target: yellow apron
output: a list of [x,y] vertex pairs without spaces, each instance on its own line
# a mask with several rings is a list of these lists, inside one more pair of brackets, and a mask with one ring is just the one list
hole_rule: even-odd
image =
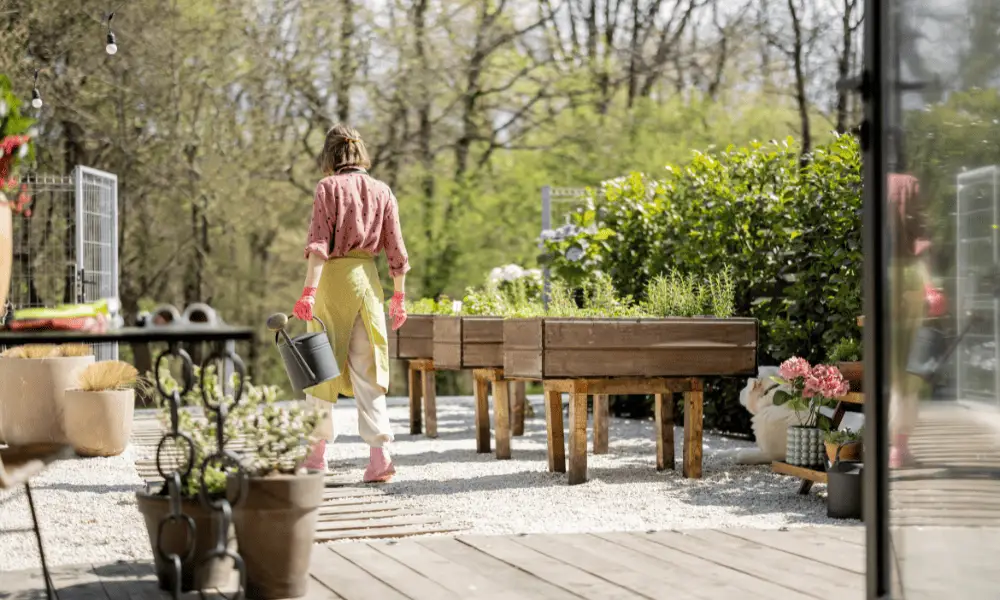
[[[354,396],[352,383],[347,367],[347,361],[351,335],[355,322],[359,315],[370,339],[376,373],[368,373],[386,391],[389,385],[389,365],[386,321],[383,307],[384,297],[374,257],[363,251],[350,251],[346,257],[332,258],[325,263],[317,290],[314,314],[326,324],[331,343],[341,375],[335,379],[306,390],[312,396],[335,404],[339,395]],[[321,330],[320,324],[314,321],[309,324],[309,332]]]

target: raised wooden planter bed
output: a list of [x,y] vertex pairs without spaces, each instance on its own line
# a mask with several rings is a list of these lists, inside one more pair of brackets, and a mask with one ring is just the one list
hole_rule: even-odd
[[620,319],[537,318],[505,320],[503,326],[504,373],[508,378],[554,379],[617,377],[663,377],[756,376],[758,327],[756,319],[734,318],[724,319],[704,318]]
[[437,369],[456,370],[482,368],[501,368],[503,364],[503,321],[502,317],[438,316],[434,318],[433,335],[433,358]]
[[390,326],[388,334],[389,354],[390,359],[431,359],[433,355],[433,331],[434,315],[409,315],[406,321],[398,331],[392,331]]

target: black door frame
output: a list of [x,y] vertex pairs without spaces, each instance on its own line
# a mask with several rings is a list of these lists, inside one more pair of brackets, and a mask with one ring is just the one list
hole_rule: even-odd
[[888,141],[890,137],[892,82],[897,79],[890,58],[892,0],[867,0],[865,4],[864,49],[864,66],[859,87],[865,107],[861,133],[863,156],[863,216],[862,220],[864,297],[863,302],[865,320],[863,330],[864,358],[865,422],[864,517],[866,528],[866,599],[871,600],[889,598],[892,590],[891,549],[889,522],[888,456],[890,444],[888,427],[889,405],[889,356],[887,307],[889,291],[887,281],[889,255],[886,216],[886,186],[888,178]]

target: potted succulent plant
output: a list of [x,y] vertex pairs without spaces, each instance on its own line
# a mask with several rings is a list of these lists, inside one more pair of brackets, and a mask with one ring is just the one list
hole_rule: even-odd
[[779,366],[779,375],[772,378],[777,384],[790,386],[791,391],[779,390],[775,392],[773,401],[775,405],[788,405],[798,417],[799,425],[788,427],[786,462],[794,466],[819,467],[824,463],[824,443],[823,432],[829,430],[830,420],[820,413],[820,409],[833,406],[838,398],[848,393],[851,387],[836,367],[821,364],[813,366],[800,357],[792,357]]
[[89,365],[79,373],[76,387],[65,392],[63,426],[68,440],[79,456],[115,456],[122,453],[128,444],[131,434],[135,400],[135,388],[138,378],[138,371],[130,364],[120,361],[103,361]]
[[840,447],[839,459],[843,461],[853,462],[861,460],[862,449],[863,445],[863,427],[856,431],[847,428],[841,430],[829,431],[825,433],[824,438],[827,457],[830,463],[834,463],[837,459],[837,451]]
[[0,441],[13,445],[26,445],[36,443],[69,443],[64,430],[62,414],[64,409],[66,390],[76,386],[78,374],[85,368],[94,363],[93,351],[89,346],[80,344],[59,345],[28,345],[11,348],[0,354],[0,388],[4,395],[0,407]]
[[[182,564],[181,591],[204,590],[225,587],[230,581],[234,567],[231,559],[214,558],[206,561],[208,554],[214,550],[217,538],[217,524],[213,513],[200,501],[201,485],[200,465],[205,458],[216,452],[216,425],[212,419],[195,418],[202,404],[200,370],[195,368],[195,386],[182,399],[183,406],[179,412],[179,429],[190,436],[194,444],[194,461],[191,471],[181,482],[181,510],[194,521],[196,530],[193,551]],[[170,512],[170,498],[165,485],[162,490],[136,492],[137,504],[147,526],[160,589],[172,590],[172,567],[156,550],[184,555],[187,542],[187,533],[183,523],[169,523],[160,529],[161,522]],[[243,436],[248,415],[257,411],[260,405],[273,402],[277,394],[277,387],[255,386],[247,382],[241,402],[231,410],[225,424],[224,439],[228,445]],[[212,499],[225,497],[227,488],[227,472],[211,465],[204,475],[206,495]],[[164,450],[164,470],[182,469],[186,448],[179,443],[177,448]],[[180,387],[165,368],[158,375],[165,390],[169,392]],[[221,387],[214,371],[205,375],[206,388],[218,391]],[[165,402],[160,408],[159,418],[167,428],[170,422],[170,407]],[[235,550],[237,546],[234,526],[230,525],[226,535],[228,549]],[[225,401],[231,405],[231,398]]]
[[858,340],[853,338],[844,338],[831,349],[827,359],[829,363],[835,364],[851,385],[851,389],[858,392],[862,391],[863,377],[862,347]]
[[236,478],[230,478],[228,495],[235,506],[233,515],[237,539],[247,572],[247,597],[258,600],[302,597],[308,592],[309,567],[317,523],[325,485],[323,472],[305,469],[302,465],[315,441],[314,432],[324,413],[295,404],[289,407],[279,407],[268,403],[261,411],[247,416],[245,428],[247,445],[245,467],[249,476],[244,499],[239,498],[241,482]]

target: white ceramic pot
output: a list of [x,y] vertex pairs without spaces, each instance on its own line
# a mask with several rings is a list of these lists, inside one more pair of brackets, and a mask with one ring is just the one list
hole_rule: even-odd
[[67,390],[64,398],[63,427],[69,442],[79,456],[115,456],[121,454],[127,446],[131,435],[134,412],[134,389],[97,391]]
[[808,467],[818,467],[824,464],[825,456],[825,447],[823,433],[819,428],[811,427],[794,426],[787,429],[786,461],[789,465]]
[[76,386],[80,371],[96,361],[92,356],[33,359],[0,357],[0,440],[11,445],[25,445],[35,443],[68,443],[63,427],[64,398],[66,390]]

